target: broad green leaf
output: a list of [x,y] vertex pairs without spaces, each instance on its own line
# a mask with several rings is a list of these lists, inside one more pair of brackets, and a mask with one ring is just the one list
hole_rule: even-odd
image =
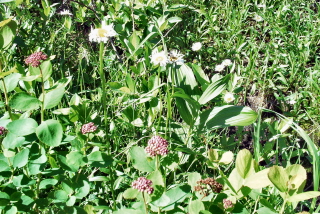
[[221,94],[221,92],[225,90],[228,82],[230,78],[230,75],[227,76],[216,81],[210,84],[203,93],[199,99],[198,102],[202,105],[206,104],[208,102],[217,96]]
[[24,149],[15,155],[14,159],[13,160],[13,167],[16,168],[20,168],[24,166],[28,163],[29,150],[30,149],[26,148]]
[[63,190],[56,190],[53,194],[49,194],[49,196],[52,200],[53,198],[53,203],[57,203],[62,202],[62,203],[67,201],[68,200],[68,196],[67,192],[66,192]]
[[200,180],[201,180],[201,174],[197,172],[191,172],[193,173],[189,173],[188,176],[188,183],[191,187],[193,190],[195,186],[198,186],[197,182]]
[[168,211],[174,209],[174,207],[178,205],[178,203],[180,203],[190,194],[191,190],[190,186],[188,185],[179,185],[181,186],[177,186],[171,189],[167,192],[166,191],[165,195],[170,198],[170,202],[161,210],[165,211]]
[[278,214],[278,212],[275,212],[270,209],[266,207],[263,207],[259,208],[256,212],[259,214]]
[[253,189],[259,189],[267,186],[272,185],[272,184],[268,177],[269,168],[268,168],[253,174],[246,179],[244,185]]
[[288,201],[291,202],[295,202],[304,201],[309,199],[318,197],[320,196],[320,192],[318,191],[307,191],[309,192],[305,192],[293,195],[294,196],[289,197]]
[[123,197],[126,199],[135,199],[139,193],[139,191],[137,189],[129,188],[125,190],[123,194]]
[[[44,108],[47,109],[53,108],[53,107],[57,106],[60,102],[65,93],[65,91],[64,87],[60,87],[60,88],[55,89],[45,94],[44,104]],[[43,95],[42,94],[39,98],[39,99],[42,103],[43,99]]]
[[193,98],[194,98],[201,94],[200,90],[198,88],[198,84],[193,73],[192,69],[185,64],[182,64],[178,69],[172,70],[171,70],[170,74],[172,74],[170,76],[174,75],[174,82],[179,88],[183,89],[184,92]]
[[212,108],[214,109],[207,110],[201,113],[196,123],[199,127],[198,131],[205,131],[202,129],[208,130],[225,127],[232,126],[246,126],[252,124],[257,118],[257,113],[250,108],[248,107],[239,106],[225,105],[226,106],[216,107]]
[[[0,22],[0,28],[4,26],[10,22],[13,18],[14,17],[11,17],[7,19]],[[0,3],[2,3],[6,2],[6,0],[0,0]]]
[[81,174],[77,176],[74,176],[72,180],[73,182],[73,187],[75,191],[74,197],[75,196],[78,198],[76,199],[81,199],[85,197],[89,194],[90,190],[90,185],[88,181],[87,176]]
[[62,140],[63,132],[62,125],[58,122],[60,121],[50,119],[41,123],[40,126],[37,127],[36,132],[38,139],[49,146],[55,147],[60,145]]
[[150,158],[148,158],[143,148],[141,147],[135,146],[131,148],[130,152],[130,156],[132,160],[133,164],[133,167],[143,172],[151,172],[155,170],[155,157],[154,159]]
[[200,200],[194,200],[196,201],[191,201],[188,206],[188,208],[189,214],[200,214],[198,213],[202,210],[206,210],[205,209],[203,202]]
[[12,73],[17,73],[18,71],[15,65],[14,67],[9,70],[10,71],[5,72],[1,72],[0,74],[0,78],[3,78],[7,76]]
[[241,149],[237,155],[236,162],[236,167],[237,171],[242,178],[245,179],[247,178],[254,173],[254,168],[252,155],[249,150],[245,149],[242,150]]
[[38,126],[37,122],[33,119],[32,118],[29,118],[25,119],[21,119],[13,121],[9,123],[8,122],[7,128],[9,131],[18,136],[25,136],[33,133],[37,130],[36,129]]
[[221,157],[219,161],[219,164],[228,164],[232,162],[234,158],[234,154],[230,151],[226,151],[228,152],[224,152]]
[[81,152],[73,151],[68,154],[67,153],[66,160],[66,161],[68,165],[72,165],[76,170],[74,171],[77,171],[78,170],[80,166],[84,165],[83,156],[83,154]]
[[7,162],[6,162],[2,160],[0,160],[0,171],[2,172],[6,171],[10,171],[11,170],[10,167]]
[[141,210],[127,209],[122,209],[118,210],[112,213],[115,214],[125,214],[123,213],[128,214],[141,214]]
[[[7,49],[12,42],[16,34],[17,25],[15,21],[11,20],[9,21],[11,22],[5,22],[3,25],[5,26],[0,27],[0,49]],[[3,1],[5,0],[1,0]]]
[[21,92],[14,94],[14,95],[9,102],[9,104],[11,108],[23,111],[33,110],[39,108],[39,107],[41,104],[41,103],[37,98],[32,96],[27,93],[23,92]]
[[25,137],[17,136],[18,135],[11,133],[13,132],[9,132],[3,140],[2,145],[3,143],[4,148],[9,149],[13,149],[17,147],[20,147],[25,141]]
[[148,179],[152,181],[152,186],[154,189],[152,196],[152,200],[154,200],[158,198],[160,198],[163,193],[165,189],[165,184],[163,176],[159,170],[157,170],[152,172],[147,176],[147,180]]
[[137,31],[133,31],[132,35],[129,37],[129,41],[133,47],[132,51],[133,51],[138,48],[140,41],[140,39],[137,33]]
[[90,153],[87,158],[88,158],[88,162],[91,166],[98,167],[106,167],[112,164],[113,160],[113,158],[105,153],[104,153],[100,151],[95,151],[91,153]]
[[18,210],[16,206],[6,206],[4,210],[4,213],[7,214],[16,214]]
[[39,187],[39,189],[47,189],[47,188],[55,186],[58,182],[58,180],[54,179],[45,179],[41,181]]
[[208,77],[204,72],[201,67],[196,64],[191,64],[192,69],[193,67],[194,74],[197,80],[201,85],[201,87],[203,91],[206,90],[206,89],[210,83],[210,81]]
[[10,204],[10,197],[7,193],[3,192],[0,192],[0,206],[6,206],[9,202]]
[[283,167],[274,165],[270,168],[268,173],[268,177],[270,180],[274,185],[280,192],[286,192],[287,190],[288,176],[286,172],[283,168]]
[[[13,73],[9,75],[4,78],[4,82],[5,86],[7,92],[10,92],[14,90],[17,86],[20,79],[21,75],[20,73]],[[3,81],[0,81],[0,88],[2,91],[2,92],[6,91],[4,89]]]

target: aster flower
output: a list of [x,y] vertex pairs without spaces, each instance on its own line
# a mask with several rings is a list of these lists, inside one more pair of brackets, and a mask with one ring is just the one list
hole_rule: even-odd
[[224,70],[225,66],[226,65],[220,64],[215,66],[215,71],[220,72]]
[[158,52],[157,48],[152,51],[151,62],[152,63],[155,65],[166,66],[166,65],[168,61],[167,54],[166,55],[165,51]]
[[228,92],[224,95],[224,101],[227,103],[232,102],[235,98],[233,94],[234,93]]
[[232,65],[232,61],[230,59],[226,59],[222,61],[222,65],[227,66],[228,66]]
[[152,185],[152,181],[147,179],[144,177],[140,177],[135,181],[131,184],[132,188],[136,189],[141,192],[147,192],[148,194],[152,194],[154,190],[151,186]]
[[3,135],[6,131],[6,129],[4,127],[0,126],[0,135]]
[[148,145],[145,149],[146,153],[153,157],[157,155],[166,155],[168,152],[168,148],[167,150],[168,144],[168,142],[166,140],[159,136],[154,136],[148,141]]
[[199,51],[200,50],[202,46],[201,42],[196,42],[195,44],[194,42],[191,49],[194,51]]
[[46,56],[43,52],[39,51],[41,52],[36,52],[30,55],[30,56],[25,59],[25,63],[28,65],[31,65],[33,67],[39,67],[40,65],[42,60],[46,60],[47,58],[47,54]]
[[91,28],[91,31],[89,35],[89,41],[94,42],[102,42],[106,43],[110,38],[116,36],[117,34],[118,33],[114,30],[114,26],[113,24],[107,25],[103,20],[101,28],[97,28],[95,29]]
[[81,133],[84,134],[93,132],[97,129],[97,125],[96,127],[93,122],[89,122],[91,123],[84,124],[81,128]]
[[73,14],[68,10],[66,9],[61,11],[57,14],[61,15],[65,15],[72,16]]
[[185,55],[181,54],[178,50],[173,50],[169,52],[169,59],[168,61],[170,64],[174,63],[178,65],[182,65],[184,62],[183,56]]
[[256,14],[255,14],[253,18],[253,20],[257,21],[255,22],[259,22],[263,21],[263,18],[260,16]]

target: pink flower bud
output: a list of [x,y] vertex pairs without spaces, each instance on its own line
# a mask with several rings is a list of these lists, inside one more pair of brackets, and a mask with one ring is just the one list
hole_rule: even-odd
[[36,52],[32,54],[24,60],[27,65],[31,65],[33,67],[39,67],[41,63],[39,62],[42,60],[46,60],[47,58],[47,54],[46,56],[43,52],[39,51],[41,52]]
[[164,155],[168,154],[168,148],[167,150],[168,144],[168,142],[166,140],[159,136],[154,136],[148,141],[148,145],[145,149],[146,153],[153,157],[153,156],[160,155]]
[[144,177],[140,177],[135,181],[131,184],[132,188],[136,189],[141,192],[147,192],[148,194],[152,194],[154,190],[151,186],[152,185],[152,181],[147,179]]
[[90,133],[96,131],[97,127],[98,126],[95,126],[93,122],[89,122],[91,123],[84,124],[81,129],[81,133],[83,134]]

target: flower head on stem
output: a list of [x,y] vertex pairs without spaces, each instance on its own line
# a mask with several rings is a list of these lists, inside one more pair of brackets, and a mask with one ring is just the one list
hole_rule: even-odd
[[40,51],[41,52],[36,52],[32,54],[24,60],[27,65],[31,65],[33,67],[39,67],[41,63],[42,60],[46,60],[47,59],[47,55]]

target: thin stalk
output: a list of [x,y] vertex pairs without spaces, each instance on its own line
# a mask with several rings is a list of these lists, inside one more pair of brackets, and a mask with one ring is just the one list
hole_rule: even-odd
[[144,192],[142,192],[143,199],[144,201],[145,209],[145,213],[148,214],[148,209],[145,197]]
[[[108,138],[107,120],[106,103],[106,81],[105,74],[103,70],[104,65],[103,67],[104,48],[104,43],[102,42],[100,42],[99,59],[99,71],[101,80],[102,90],[102,99],[101,97],[102,103],[103,113],[104,117],[104,121],[106,133],[106,137]],[[109,148],[108,151],[109,153]]]
[[[13,120],[13,119],[10,106],[9,105],[9,101],[8,97],[5,83],[4,78],[0,79],[2,80],[4,92],[5,98],[5,102],[6,108],[8,112],[10,119]],[[0,72],[2,72],[2,65],[0,60]]]
[[254,126],[254,157],[257,164],[259,163],[260,149],[260,136],[261,120],[261,109],[259,109],[258,112],[258,118],[257,122]]
[[283,203],[279,212],[279,214],[283,214],[284,212],[287,201],[286,198]]
[[41,67],[39,67],[41,76],[42,88],[42,96],[43,100],[42,98],[41,111],[41,122],[45,121],[44,120],[44,105],[45,95],[44,82],[43,73]]

